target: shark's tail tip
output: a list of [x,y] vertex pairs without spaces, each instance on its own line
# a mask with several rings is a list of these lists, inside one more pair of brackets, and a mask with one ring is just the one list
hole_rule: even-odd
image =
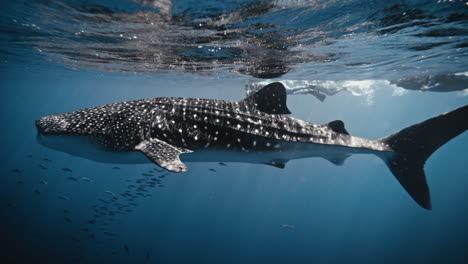
[[431,154],[450,140],[464,132],[468,129],[468,104],[462,107],[406,128],[379,140],[389,146],[396,152],[390,156],[382,157],[393,174],[414,200],[422,207],[428,210],[432,209],[429,190],[424,171],[424,164]]

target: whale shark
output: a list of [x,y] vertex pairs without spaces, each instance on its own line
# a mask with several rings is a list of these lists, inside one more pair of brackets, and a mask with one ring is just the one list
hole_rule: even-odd
[[373,140],[351,136],[346,129],[343,121],[337,120],[322,124],[314,124],[289,116],[290,112],[287,106],[286,89],[281,82],[273,82],[240,101],[228,101],[211,99],[164,97],[121,102],[42,117],[36,120],[39,143],[53,149],[100,162],[117,163],[142,163],[150,161],[164,169],[174,172],[183,172],[188,170],[185,162],[244,162],[265,164],[283,169],[289,160],[313,157],[321,157],[337,165],[343,165],[345,159],[354,154],[373,154],[382,159],[396,178],[413,199],[423,208],[431,209],[429,189],[423,168],[426,161],[433,152],[453,138],[466,131],[468,127],[468,105],[419,123],[377,140]]

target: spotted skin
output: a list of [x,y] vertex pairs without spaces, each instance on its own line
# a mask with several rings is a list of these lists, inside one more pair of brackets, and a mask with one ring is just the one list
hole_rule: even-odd
[[322,144],[367,149],[378,151],[392,151],[389,147],[379,142],[349,136],[341,131],[334,131],[332,126],[312,124],[286,115],[290,113],[286,105],[286,93],[283,85],[275,82],[243,100],[234,102],[212,99],[182,98],[155,98],[124,102],[84,109],[62,114],[46,116],[36,121],[39,132],[45,135],[67,135],[90,136],[107,149],[113,151],[141,151],[152,161],[162,167],[172,171],[186,171],[186,166],[180,162],[178,154],[204,149],[228,150],[243,152],[259,151],[276,152],[284,151],[294,143]]

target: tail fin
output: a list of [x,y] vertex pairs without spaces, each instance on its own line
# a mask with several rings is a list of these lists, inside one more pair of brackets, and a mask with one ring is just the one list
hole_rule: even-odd
[[455,110],[427,120],[423,122],[413,125],[379,140],[393,149],[396,153],[388,158],[384,159],[388,167],[400,183],[416,202],[425,209],[431,209],[431,204],[429,190],[423,168],[426,161],[433,152],[450,140],[468,129],[468,104]]

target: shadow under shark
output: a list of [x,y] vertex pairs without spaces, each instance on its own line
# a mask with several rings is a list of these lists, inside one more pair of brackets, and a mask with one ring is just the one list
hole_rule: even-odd
[[141,163],[151,161],[157,165],[170,171],[178,172],[187,171],[187,166],[178,158],[181,153],[183,161],[209,161],[261,163],[283,168],[288,160],[312,157],[322,157],[337,165],[342,165],[345,159],[353,154],[375,154],[384,161],[400,183],[417,203],[424,208],[431,209],[430,195],[423,168],[428,157],[441,146],[467,129],[468,105],[409,127],[378,140],[370,140],[349,135],[342,121],[338,120],[322,125],[314,124],[291,117],[286,104],[286,90],[282,83],[272,83],[243,100],[234,102],[211,99],[183,98],[157,98],[137,100],[94,107],[61,114],[45,116],[36,121],[39,142],[47,147],[96,161],[112,163]]

